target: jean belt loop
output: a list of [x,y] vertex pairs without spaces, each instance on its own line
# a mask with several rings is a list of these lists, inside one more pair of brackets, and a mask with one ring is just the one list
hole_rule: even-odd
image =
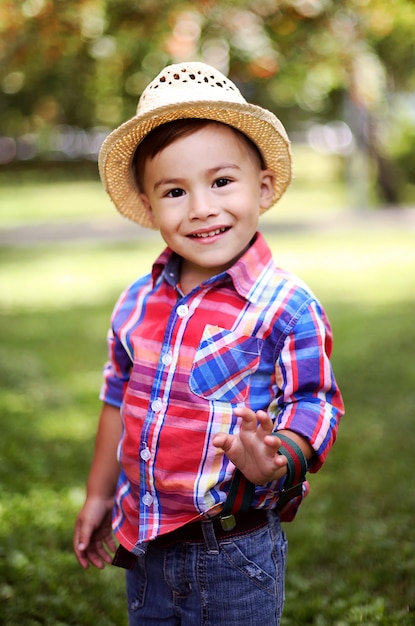
[[206,545],[208,554],[219,554],[220,551],[218,541],[215,533],[213,521],[212,519],[206,519],[201,522],[201,525],[205,543]]

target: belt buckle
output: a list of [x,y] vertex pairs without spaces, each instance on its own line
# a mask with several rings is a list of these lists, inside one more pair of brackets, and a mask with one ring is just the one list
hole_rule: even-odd
[[234,514],[229,514],[231,515],[221,516],[220,519],[221,526],[224,532],[230,531],[235,528],[236,524],[236,520]]

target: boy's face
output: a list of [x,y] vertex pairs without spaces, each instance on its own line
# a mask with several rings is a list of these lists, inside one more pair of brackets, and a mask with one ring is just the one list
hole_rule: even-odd
[[229,127],[213,123],[185,137],[178,139],[166,147],[153,158],[146,161],[144,172],[144,192],[141,197],[167,245],[183,258],[181,281],[187,278],[189,288],[229,268],[246,250],[257,229],[260,207],[267,208],[272,205],[273,187],[273,172],[261,169],[257,157],[241,137]]

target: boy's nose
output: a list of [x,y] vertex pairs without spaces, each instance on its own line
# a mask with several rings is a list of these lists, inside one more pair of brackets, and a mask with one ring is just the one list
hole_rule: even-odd
[[190,199],[189,212],[189,217],[191,220],[196,219],[205,219],[212,215],[216,215],[218,211],[216,204],[209,196],[209,194],[201,193],[192,194]]

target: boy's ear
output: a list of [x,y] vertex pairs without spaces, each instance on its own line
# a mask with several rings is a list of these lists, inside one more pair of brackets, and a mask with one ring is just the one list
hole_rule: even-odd
[[147,196],[144,192],[139,194],[140,199],[144,206],[152,222],[154,227],[158,227],[153,210],[152,211],[151,205]]
[[260,204],[261,208],[266,209],[270,208],[273,202],[275,174],[272,170],[266,169],[268,170],[261,170],[260,174],[261,178],[260,183]]

